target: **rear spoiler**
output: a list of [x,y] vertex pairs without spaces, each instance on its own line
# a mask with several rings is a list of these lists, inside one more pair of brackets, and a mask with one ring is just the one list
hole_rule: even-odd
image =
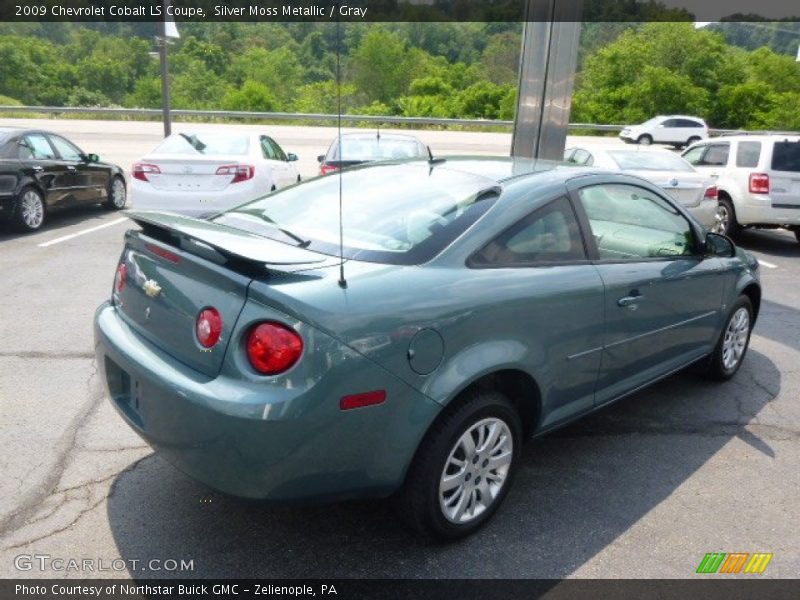
[[158,241],[251,276],[263,275],[271,271],[289,273],[336,265],[340,262],[338,258],[315,252],[210,221],[162,211],[126,211],[127,216],[140,226],[143,234]]

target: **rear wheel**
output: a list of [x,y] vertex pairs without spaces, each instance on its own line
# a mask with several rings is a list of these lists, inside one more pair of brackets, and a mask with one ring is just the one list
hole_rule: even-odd
[[495,391],[475,391],[453,408],[434,425],[418,449],[405,483],[397,498],[397,506],[400,517],[422,533],[442,540],[452,540],[469,535],[486,523],[502,502],[510,488],[520,452],[522,429],[518,413],[505,396]]
[[796,229],[795,231],[794,229],[794,234],[799,244],[800,242],[800,229]]
[[42,194],[35,187],[26,187],[21,192],[16,206],[15,215],[15,224],[18,229],[25,232],[32,232],[41,228],[46,218],[46,208]]
[[724,327],[717,345],[710,358],[707,370],[707,375],[714,379],[721,380],[730,379],[739,369],[748,349],[753,320],[753,308],[750,299],[743,294],[735,302]]
[[719,233],[734,238],[740,233],[741,227],[736,220],[736,216],[732,201],[726,197],[720,197],[719,203],[715,217],[715,224],[712,229],[715,233]]
[[691,136],[687,141],[685,146],[689,146],[701,140],[701,138],[697,136]]
[[125,181],[122,177],[114,176],[109,184],[108,193],[108,199],[105,206],[113,210],[120,210],[125,207],[127,198]]
[[645,135],[641,135],[637,140],[637,143],[641,145],[650,145],[653,143],[653,139],[651,135],[647,134],[643,134]]

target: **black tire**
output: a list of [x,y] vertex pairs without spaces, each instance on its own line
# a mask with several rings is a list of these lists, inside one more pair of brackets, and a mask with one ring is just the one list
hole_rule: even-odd
[[794,234],[798,243],[800,243],[800,229],[796,229],[795,231],[794,229]]
[[692,136],[687,140],[686,145],[687,147],[701,140],[701,138],[697,136]]
[[[403,520],[422,534],[440,540],[454,540],[471,534],[488,521],[500,505],[511,487],[521,451],[522,428],[518,412],[505,396],[496,391],[476,390],[467,393],[443,414],[431,428],[417,450],[403,487],[395,498],[395,507]],[[439,487],[452,453],[460,453],[460,440],[474,427],[478,429],[503,423],[510,434],[511,457],[501,482],[486,506],[471,516],[465,514],[466,522],[457,523],[447,517],[441,504]],[[483,501],[485,492],[478,490],[478,486],[483,483],[482,489],[491,490],[487,483],[494,480],[486,477],[481,481],[489,463],[487,452],[477,452],[472,460],[464,460],[462,483],[450,498],[464,497],[473,498]],[[498,448],[503,439],[508,439],[501,428],[494,448]],[[504,451],[494,457],[507,456],[507,446]],[[492,473],[491,478],[497,478],[499,473]]]
[[300,183],[301,181],[301,177],[298,173],[297,179],[297,183]]
[[23,232],[32,232],[37,231],[42,228],[47,216],[47,210],[43,195],[35,186],[27,186],[21,190],[16,203],[13,215],[13,221],[16,229]]
[[[709,358],[708,364],[705,374],[709,378],[720,381],[728,380],[734,376],[740,367],[745,357],[749,344],[753,323],[753,307],[749,298],[745,295],[741,295],[733,305],[727,317],[716,346],[712,354]],[[725,351],[729,335],[735,335],[736,331],[732,334],[731,327],[735,327],[737,319],[741,309],[745,309],[747,313],[747,326],[744,339],[744,344],[734,364],[726,364]],[[732,351],[729,345],[728,350]]]
[[[123,177],[117,175],[111,178],[107,191],[107,200],[104,204],[105,207],[111,210],[121,210],[125,208],[127,200],[127,193],[125,181]],[[121,188],[121,199],[117,194]]]
[[734,206],[731,200],[727,197],[719,197],[719,210],[727,214],[726,223],[721,229],[715,229],[715,231],[734,239],[740,235],[742,226],[738,223]]
[[646,134],[639,136],[637,139],[637,143],[641,145],[650,145],[653,143],[653,139],[651,135],[647,134]]

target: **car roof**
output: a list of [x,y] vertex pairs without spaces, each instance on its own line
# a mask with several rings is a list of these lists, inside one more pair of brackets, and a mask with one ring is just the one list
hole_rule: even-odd
[[726,135],[705,139],[693,145],[716,143],[721,143],[729,141],[758,141],[762,142],[777,141],[788,141],[793,142],[800,141],[800,135],[763,134],[744,134],[738,134]]
[[701,117],[689,115],[672,114],[670,115],[660,115],[656,118],[678,118],[687,119],[704,122],[704,121]]
[[345,133],[341,134],[341,138],[352,138],[371,139],[378,138],[382,139],[403,140],[421,142],[417,137],[409,134],[391,133],[384,133],[377,130],[373,132],[361,132]]

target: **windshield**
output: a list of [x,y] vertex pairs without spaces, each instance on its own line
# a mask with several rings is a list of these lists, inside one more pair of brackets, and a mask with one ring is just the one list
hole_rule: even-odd
[[[390,264],[418,264],[432,258],[479,218],[496,199],[499,189],[493,181],[482,177],[440,168],[431,169],[425,164],[391,165],[346,171],[341,175],[342,195],[342,220],[344,257]],[[216,222],[334,256],[339,254],[339,175],[322,177],[281,191],[231,210],[215,218]]]
[[359,137],[343,137],[341,141],[341,152],[338,143],[334,148],[331,160],[356,161],[385,160],[396,160],[421,157],[425,156],[420,145],[415,140],[380,137],[371,138]]
[[654,117],[642,123],[640,126],[648,126],[655,125],[659,123],[663,120],[663,117]]
[[608,151],[611,157],[622,170],[672,171],[692,171],[694,170],[688,162],[679,156],[666,153],[657,153],[645,151]]
[[196,133],[190,134],[183,133],[170,135],[152,153],[157,154],[214,155],[218,154],[227,155],[246,155],[248,151],[249,141],[248,137],[243,135],[230,135],[214,133]]

